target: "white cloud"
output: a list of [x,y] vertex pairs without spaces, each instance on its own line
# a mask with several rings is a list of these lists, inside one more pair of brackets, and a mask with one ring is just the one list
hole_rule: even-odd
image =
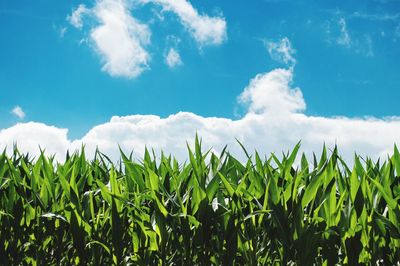
[[162,6],[163,10],[172,12],[177,15],[184,26],[193,36],[200,46],[207,45],[220,45],[226,38],[226,21],[222,16],[212,17],[200,14],[187,0],[97,0],[93,8],[88,8],[82,4],[77,7],[67,18],[71,25],[79,29],[83,29],[84,23],[83,18],[87,17],[95,22],[91,24],[85,24],[90,26],[90,42],[100,56],[103,63],[102,69],[112,76],[116,76],[130,78],[135,78],[149,68],[150,54],[146,48],[150,43],[151,31],[148,25],[141,22],[133,16],[133,12],[139,7],[138,3],[142,4],[151,3]]
[[66,150],[71,147],[71,142],[67,138],[68,129],[62,129],[40,123],[30,122],[26,123],[19,123],[9,128],[0,130],[0,141],[2,148],[7,147],[8,152],[12,150],[14,144],[16,143],[21,151],[37,156],[40,152],[39,148],[45,149],[46,153],[51,155],[56,154],[58,160],[64,160]]
[[162,6],[165,11],[170,11],[176,14],[179,18],[181,22],[192,35],[195,39],[200,45],[218,45],[222,43],[226,40],[227,36],[226,29],[227,28],[225,19],[221,16],[213,17],[206,15],[200,14],[192,5],[189,1],[185,0],[139,0],[146,3],[151,2],[156,3]]
[[252,113],[267,114],[277,116],[287,115],[289,113],[293,113],[303,111],[306,106],[300,89],[296,88],[290,88],[290,84],[292,81],[292,77],[293,71],[285,69],[276,69],[276,70],[263,74],[258,74],[255,78],[251,80],[249,85],[245,88],[243,92],[239,97],[239,101],[248,105],[248,111]]
[[38,145],[46,148],[49,154],[57,153],[57,159],[63,160],[66,149],[74,150],[79,148],[84,142],[89,156],[94,153],[96,146],[114,160],[119,158],[118,144],[127,152],[134,150],[135,156],[141,156],[146,145],[158,152],[162,149],[166,152],[174,154],[179,159],[183,161],[186,157],[186,141],[192,142],[196,132],[203,138],[204,148],[212,147],[214,151],[220,151],[224,145],[228,143],[230,152],[242,159],[246,158],[234,138],[239,140],[251,151],[255,148],[262,154],[273,152],[280,153],[292,148],[298,141],[302,139],[302,150],[311,157],[312,152],[320,152],[324,142],[331,148],[336,142],[342,155],[351,162],[355,151],[363,155],[368,155],[376,158],[380,156],[384,158],[392,149],[394,142],[400,143],[400,118],[388,118],[384,119],[311,116],[304,114],[305,104],[300,89],[291,87],[293,68],[288,69],[276,69],[264,74],[257,75],[250,83],[239,98],[248,104],[248,111],[242,118],[235,120],[225,118],[209,117],[204,117],[191,113],[182,112],[163,118],[151,115],[136,115],[121,117],[114,117],[108,122],[92,128],[83,138],[71,141],[67,137],[67,130],[31,122],[17,125],[0,131],[0,148],[6,146],[10,148],[16,140],[21,151],[38,154]]
[[347,26],[345,18],[341,17],[338,22],[338,24],[340,28],[340,35],[337,40],[337,43],[344,46],[349,47],[351,46],[351,38],[347,29]]
[[141,74],[144,70],[148,69],[148,63],[150,59],[149,53],[145,50],[144,46],[150,43],[151,32],[147,25],[140,23],[138,20],[131,16],[127,4],[124,0],[100,0],[93,9],[94,15],[100,23],[100,25],[91,30],[91,37],[95,44],[96,49],[99,53],[104,61],[103,70],[114,76],[118,76],[130,78],[134,78]]
[[148,26],[140,22],[131,15],[131,4],[126,0],[97,0],[95,6],[89,9],[84,5],[80,5],[68,18],[69,22],[77,28],[81,29],[83,26],[82,17],[87,16],[96,22],[91,26],[89,39],[84,38],[95,50],[99,54],[103,65],[101,69],[112,76],[130,78],[135,78],[149,68],[150,55],[146,49],[146,45],[150,44],[151,32]]
[[284,63],[288,65],[293,66],[296,64],[296,60],[294,57],[295,52],[296,52],[292,47],[291,43],[287,37],[284,37],[284,38],[277,42],[269,41],[264,41],[265,44],[269,54],[273,60]]
[[70,24],[79,29],[81,29],[83,25],[82,17],[85,15],[90,13],[90,11],[84,4],[80,4],[72,13],[72,14],[67,17],[67,19],[70,23]]
[[179,53],[174,48],[170,48],[168,52],[165,57],[165,61],[166,63],[170,68],[174,68],[175,67],[183,64]]
[[20,119],[24,119],[26,115],[22,108],[19,106],[15,106],[11,111],[12,114],[16,116]]

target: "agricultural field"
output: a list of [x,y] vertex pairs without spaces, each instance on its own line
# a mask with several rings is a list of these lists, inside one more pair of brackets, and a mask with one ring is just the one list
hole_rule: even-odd
[[399,263],[400,253],[399,201],[400,193],[400,154],[395,146],[393,156],[384,161],[376,162],[355,156],[352,169],[342,160],[336,148],[328,151],[324,148],[321,157],[309,160],[299,153],[300,143],[280,160],[273,154],[264,159],[257,152],[245,163],[238,161],[225,150],[218,156],[201,150],[201,144],[197,139],[194,150],[188,149],[188,162],[181,164],[170,156],[156,156],[147,151],[139,161],[121,152],[121,163],[113,164],[106,155],[98,151],[93,161],[86,159],[84,151],[66,156],[65,162],[59,163],[43,154],[36,159],[15,150],[12,156],[0,154],[0,257],[3,265],[272,265],[335,265],[340,264],[395,265]]

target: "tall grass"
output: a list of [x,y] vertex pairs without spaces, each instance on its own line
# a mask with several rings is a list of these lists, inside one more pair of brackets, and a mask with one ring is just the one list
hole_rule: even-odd
[[[181,165],[174,159],[163,155],[157,160],[146,150],[141,163],[121,152],[121,163],[115,166],[104,154],[97,152],[93,161],[86,160],[85,153],[67,155],[64,164],[56,163],[54,158],[42,155],[34,160],[16,150],[12,156],[0,154],[0,264],[63,265],[126,265],[249,265],[294,264],[298,265],[373,264],[391,265],[399,263],[400,253],[399,199],[400,195],[400,155],[396,147],[392,157],[382,163],[356,157],[351,170],[339,156],[336,148],[329,153],[324,148],[320,159],[307,160],[304,155],[298,157],[299,144],[280,160],[273,155],[263,160],[257,153],[244,165],[224,150],[220,156],[201,152],[200,142],[196,138],[195,151],[188,150],[189,162]],[[297,157],[301,163],[294,164]]]

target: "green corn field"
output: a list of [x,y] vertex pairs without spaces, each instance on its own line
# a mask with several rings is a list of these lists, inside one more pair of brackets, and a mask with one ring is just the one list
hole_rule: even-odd
[[400,154],[395,146],[393,155],[381,163],[355,156],[354,161],[345,163],[341,158],[336,147],[328,152],[324,147],[319,160],[314,156],[311,160],[299,154],[300,143],[280,159],[273,154],[264,158],[255,152],[246,162],[237,161],[225,148],[219,156],[209,152],[202,152],[200,141],[196,138],[194,150],[188,149],[188,162],[180,164],[173,157],[161,154],[158,158],[147,150],[141,160],[135,160],[121,151],[121,162],[114,165],[107,156],[97,151],[93,160],[86,159],[84,151],[66,155],[65,162],[59,163],[43,154],[35,159],[14,149],[13,155],[0,154],[0,265],[344,265],[397,265],[400,259]]

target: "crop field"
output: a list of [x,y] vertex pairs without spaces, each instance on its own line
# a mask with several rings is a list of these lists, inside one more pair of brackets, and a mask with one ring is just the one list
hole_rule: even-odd
[[340,264],[399,265],[400,251],[400,154],[395,146],[392,157],[376,162],[356,156],[352,162],[344,162],[336,148],[323,151],[319,158],[307,158],[299,153],[300,144],[279,159],[272,154],[267,157],[256,153],[246,162],[240,162],[225,150],[219,155],[202,152],[200,140],[196,139],[194,150],[188,149],[188,162],[179,164],[172,156],[156,156],[147,150],[139,161],[121,152],[121,163],[114,164],[98,150],[93,160],[86,159],[84,151],[66,156],[65,162],[59,163],[44,154],[34,159],[15,150],[13,155],[0,154],[0,264],[5,265],[334,265]]

